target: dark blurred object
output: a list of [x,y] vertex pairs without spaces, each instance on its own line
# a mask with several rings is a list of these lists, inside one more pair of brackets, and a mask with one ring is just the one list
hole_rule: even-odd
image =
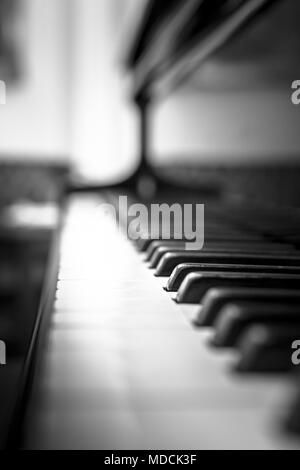
[[[180,163],[176,160],[171,165],[160,166],[156,171],[167,181],[182,187],[188,186],[195,191],[201,189],[209,188],[228,198],[243,196],[244,199],[248,199],[253,202],[262,200],[266,203],[281,206],[289,206],[300,207],[300,165],[298,161],[292,164],[275,163],[271,161],[272,164],[255,163],[241,165],[235,164],[228,165],[224,164],[204,164],[198,165],[190,163]],[[184,161],[184,155],[181,160]]]
[[7,365],[0,369],[0,448],[5,447],[13,415],[16,415],[16,404],[24,386],[22,379],[33,334],[37,324],[39,307],[41,300],[42,289],[47,271],[51,246],[59,227],[60,215],[60,209],[66,188],[68,171],[67,167],[35,164],[1,163],[0,168],[0,339],[5,342],[7,349]]
[[42,232],[32,230],[22,238],[20,229],[16,237],[13,230],[2,229],[0,235],[0,339],[5,342],[7,350],[7,364],[0,371],[0,449],[5,445],[10,425],[20,391],[22,376],[31,339],[35,326],[44,278],[46,270],[51,241],[55,227]]
[[0,79],[1,79],[7,82],[11,82],[17,79],[20,74],[20,70],[18,57],[17,42],[16,20],[20,5],[20,0],[0,0]]
[[68,169],[67,165],[61,165],[33,163],[22,163],[20,162],[10,163],[3,160],[0,164],[0,208],[24,200],[36,203],[53,203],[60,201],[64,192],[67,181]]
[[[194,164],[188,162],[185,154],[176,157],[177,165],[172,163],[154,172],[167,182],[202,190],[210,188],[224,195],[263,200],[268,203],[300,206],[299,179],[299,152],[296,135],[298,129],[287,139],[289,111],[282,110],[276,99],[276,93],[286,94],[286,101],[290,102],[290,86],[300,73],[299,65],[300,37],[297,23],[300,11],[300,3],[293,0],[190,0],[186,1],[172,0],[165,2],[163,9],[159,0],[148,0],[129,46],[125,60],[132,77],[132,96],[138,104],[141,118],[141,166],[151,172],[152,151],[149,145],[149,130],[153,120],[151,112],[154,102],[156,107],[183,84],[187,93],[209,92],[217,94],[232,93],[232,101],[237,100],[238,93],[259,92],[262,100],[274,91],[274,114],[279,113],[282,123],[282,139],[298,150],[273,156],[267,149],[268,145],[267,129],[272,126],[271,117],[266,116],[266,137],[261,136],[266,149],[255,162],[250,150],[248,155],[235,160],[229,154],[224,156],[224,164],[217,162],[219,158],[212,158],[212,164],[204,163],[209,161],[205,154],[193,155]],[[206,125],[204,117],[203,124],[199,122],[199,133]],[[214,139],[218,140],[218,125],[216,124]],[[247,135],[248,128],[239,129]],[[245,106],[244,115],[251,112]],[[231,115],[229,121],[236,118]],[[228,124],[224,121],[224,130]]]
[[[273,77],[274,68],[277,76],[280,62],[283,69],[289,69],[299,50],[298,29],[294,21],[299,11],[296,1],[279,2],[279,11],[274,7],[269,13],[268,8],[277,6],[277,0],[190,0],[186,2],[173,0],[168,2],[163,11],[158,0],[149,0],[147,9],[136,32],[135,40],[126,58],[126,62],[133,74],[133,91],[135,99],[139,102],[157,99],[169,93],[192,76],[201,74],[203,63],[217,53],[223,72],[224,64],[230,69],[230,76],[237,77],[236,70],[231,71],[232,63],[242,63],[245,69],[242,74],[243,83],[249,79],[249,66],[253,77],[253,69],[258,70],[255,74],[255,83],[257,87],[257,76],[262,76],[265,83],[265,75]],[[281,38],[278,33],[280,26],[283,30],[283,38],[290,36],[288,58],[285,44],[283,51]],[[232,45],[232,39],[239,33],[239,46],[234,43],[233,50],[227,48]],[[252,29],[247,28],[248,24],[255,25]],[[266,50],[266,34],[269,39]],[[257,61],[257,50],[260,54]],[[296,34],[292,33],[296,27]],[[286,72],[282,75],[286,79]],[[267,11],[268,15],[262,15]],[[281,61],[282,55],[285,60]],[[218,56],[221,50],[221,57]]]

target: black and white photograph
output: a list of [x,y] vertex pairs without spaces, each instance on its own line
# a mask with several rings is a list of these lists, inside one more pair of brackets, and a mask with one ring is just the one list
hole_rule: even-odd
[[0,451],[99,451],[99,464],[137,469],[150,465],[186,465],[200,468],[205,451],[300,451],[300,2],[296,0],[0,0]]

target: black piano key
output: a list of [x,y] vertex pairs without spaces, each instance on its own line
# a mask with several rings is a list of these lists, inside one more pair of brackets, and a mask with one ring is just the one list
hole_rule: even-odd
[[167,283],[166,288],[167,292],[176,292],[179,288],[188,274],[205,272],[209,271],[218,273],[222,272],[226,272],[257,273],[300,274],[300,267],[275,266],[257,265],[241,265],[219,264],[186,263],[177,266],[173,271]]
[[[276,243],[270,243],[263,240],[232,240],[231,238],[214,240],[212,236],[208,236],[205,232],[205,242],[204,249],[209,250],[214,248],[227,250],[225,248],[240,249],[246,250],[249,249],[254,250],[281,251],[285,252],[294,251],[294,247],[290,244]],[[146,257],[148,262],[158,249],[165,249],[168,253],[167,249],[176,250],[174,249],[185,250],[185,245],[190,241],[184,238],[179,239],[161,240],[151,241],[146,251]]]
[[251,324],[260,323],[270,324],[275,323],[280,323],[285,326],[290,323],[300,325],[300,305],[296,305],[288,306],[284,304],[267,304],[263,305],[258,302],[238,302],[240,303],[226,305],[219,313],[218,320],[215,324],[215,332],[212,340],[212,344],[219,347],[235,347],[244,332],[248,329]]
[[284,372],[289,371],[293,368],[292,359],[292,351],[291,346],[295,338],[300,338],[300,324],[298,322],[288,325],[280,323],[272,324],[254,324],[248,329],[242,337],[238,345],[239,359],[235,366],[235,370],[241,372]]
[[175,267],[180,264],[196,262],[208,264],[253,264],[273,266],[279,265],[284,266],[300,266],[300,256],[292,256],[288,255],[276,256],[269,254],[264,255],[264,254],[217,253],[197,252],[193,251],[183,252],[177,251],[177,252],[165,254],[159,263],[155,271],[155,276],[159,276],[166,277],[170,276]]
[[[241,242],[245,243],[258,242],[263,242],[267,241],[262,236],[240,232],[235,231],[231,233],[225,232],[220,228],[218,232],[208,234],[205,231],[205,242]],[[150,233],[146,235],[142,235],[136,242],[136,246],[139,251],[144,252],[150,247],[151,243],[157,242],[161,242],[165,241],[162,237],[158,237],[152,238]],[[170,240],[166,241],[176,241],[172,235]],[[289,245],[292,246],[291,242]]]
[[163,257],[167,254],[175,252],[196,254],[207,253],[215,254],[219,253],[254,254],[259,254],[263,255],[267,254],[275,256],[287,256],[292,255],[296,252],[291,247],[283,245],[261,244],[253,244],[223,243],[205,243],[205,246],[200,250],[194,251],[188,250],[176,244],[173,246],[167,246],[161,245],[155,249],[151,256],[147,255],[146,259],[149,263],[150,268],[156,268]]
[[180,250],[184,248],[185,246],[186,241],[182,240],[171,240],[167,241],[161,240],[162,241],[157,241],[151,242],[146,251],[146,261],[150,261],[150,260],[154,254],[159,248],[175,250]]
[[255,289],[229,288],[215,288],[208,291],[204,297],[194,324],[200,327],[213,326],[217,320],[220,311],[226,304],[241,301],[245,301],[263,304],[273,304],[276,302],[284,303],[287,305],[296,305],[300,304],[300,292],[297,290],[267,289],[259,288]]
[[149,245],[151,244],[152,240],[153,239],[146,237],[148,236],[142,236],[135,241],[138,250],[142,252],[146,251]]
[[215,273],[209,272],[207,273],[194,273],[190,274],[186,277],[177,294],[176,299],[177,303],[199,303],[210,288],[223,287],[260,288],[271,288],[296,289],[300,288],[300,275],[289,275],[257,273],[234,273],[230,272],[226,273]]
[[[137,241],[137,247],[142,251],[146,250],[152,242],[163,242],[165,241],[170,242],[178,240],[184,240],[184,236],[177,237],[182,231],[182,226],[175,225],[171,222],[168,226],[156,224],[158,223],[153,224],[146,229],[142,227],[141,230],[141,235]],[[223,224],[218,223],[212,224],[206,221],[205,226],[205,234],[207,239],[215,239],[217,240],[224,239],[228,241],[237,240],[254,241],[252,240],[261,241],[261,237],[257,235],[253,235],[245,233],[230,226],[226,226]],[[190,236],[193,236],[192,232]]]

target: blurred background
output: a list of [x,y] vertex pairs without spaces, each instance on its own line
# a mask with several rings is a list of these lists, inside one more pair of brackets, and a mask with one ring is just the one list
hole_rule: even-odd
[[126,9],[126,1],[112,0],[54,0],[46,3],[36,0],[1,1],[3,16],[2,36],[7,46],[1,49],[0,73],[7,82],[7,105],[0,109],[1,142],[0,149],[2,159],[33,160],[40,162],[72,163],[81,175],[102,180],[128,171],[128,165],[132,164],[134,140],[134,122],[128,94],[122,92],[127,83],[120,63],[122,22]]
[[[13,160],[64,163],[71,163],[77,175],[84,179],[100,181],[114,180],[130,172],[137,161],[139,152],[137,115],[130,96],[131,78],[124,64],[124,53],[130,32],[138,18],[143,2],[139,0],[53,0],[46,5],[38,0],[1,0],[1,22],[0,77],[7,82],[7,105],[0,108],[0,152],[2,161]],[[253,77],[252,60],[264,61],[259,41],[247,62],[233,61],[230,55],[221,64],[217,60],[209,62],[201,71],[201,77],[194,77],[174,94],[153,106],[150,144],[153,161],[161,163],[176,159],[201,163],[249,163],[249,159],[260,162],[275,158],[294,161],[298,156],[300,144],[299,109],[291,104],[291,81],[298,78],[285,76],[279,84],[275,77],[280,75],[280,64],[290,53],[289,47],[292,40],[279,34],[272,72],[257,84]],[[280,14],[281,21],[284,25],[284,14]]]

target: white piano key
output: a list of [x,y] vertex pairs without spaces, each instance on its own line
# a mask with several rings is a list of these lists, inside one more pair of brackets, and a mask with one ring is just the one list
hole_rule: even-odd
[[133,247],[108,218],[102,217],[99,208],[100,199],[89,197],[73,199],[69,206],[62,235],[60,272],[58,278],[56,298],[49,330],[34,380],[34,391],[30,409],[27,448],[56,449],[143,449],[147,448],[188,449],[285,449],[300,446],[281,433],[279,424],[280,398],[286,391],[287,383],[281,376],[272,377],[236,375],[230,371],[237,357],[235,352],[215,350],[208,346],[211,330],[196,330],[191,323],[196,306],[177,306],[162,288],[166,280],[155,279]]

